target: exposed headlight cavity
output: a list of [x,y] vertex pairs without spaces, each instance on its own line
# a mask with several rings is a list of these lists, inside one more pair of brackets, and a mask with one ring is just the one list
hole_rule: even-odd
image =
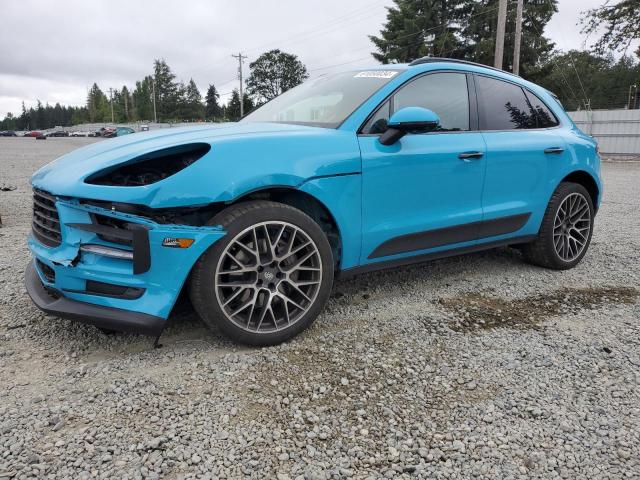
[[123,164],[99,172],[88,177],[85,182],[91,184],[113,186],[143,186],[155,183],[171,176],[189,166],[209,152],[211,145],[204,143],[196,143],[172,147],[155,151],[135,158]]

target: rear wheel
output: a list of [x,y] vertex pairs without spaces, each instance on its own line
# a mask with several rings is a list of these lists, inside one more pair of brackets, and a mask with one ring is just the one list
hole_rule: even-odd
[[222,225],[228,234],[213,245],[199,260],[193,270],[190,291],[193,305],[206,324],[216,326],[234,341],[253,345],[270,345],[282,342],[298,334],[312,323],[320,312],[330,293],[333,280],[333,261],[331,248],[322,229],[306,214],[290,206],[268,201],[253,201],[230,207],[212,219],[211,224]]
[[585,188],[579,184],[567,182],[560,184],[552,196],[545,213],[537,239],[521,248],[526,259],[531,263],[548,268],[563,270],[572,268],[579,263],[586,253],[592,236],[595,211],[591,197]]

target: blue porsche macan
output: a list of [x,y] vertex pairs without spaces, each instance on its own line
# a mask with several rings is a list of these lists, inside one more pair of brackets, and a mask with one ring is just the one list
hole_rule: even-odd
[[159,336],[181,292],[185,291],[202,320],[240,343],[266,346],[287,340],[309,326],[322,310],[336,277],[503,246],[516,246],[528,262],[552,269],[571,269],[585,256],[593,232],[594,218],[601,199],[600,161],[595,141],[576,127],[551,92],[514,75],[468,62],[425,57],[410,64],[387,65],[321,76],[282,94],[236,123],[168,129],[137,134],[98,143],[76,150],[43,167],[33,175],[33,226],[28,242],[34,260],[26,271],[27,290],[37,306],[48,313],[89,323],[104,329],[139,332]]

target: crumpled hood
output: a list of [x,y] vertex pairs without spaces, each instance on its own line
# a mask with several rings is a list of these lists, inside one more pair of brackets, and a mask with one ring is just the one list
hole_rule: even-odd
[[[167,128],[146,132],[142,132],[104,140],[73,151],[53,161],[35,172],[31,179],[33,185],[38,186],[43,182],[47,182],[53,193],[62,194],[57,187],[63,187],[63,183],[76,183],[101,170],[119,164],[146,153],[176,145],[200,142],[211,143],[210,141],[223,136],[236,135],[264,134],[272,132],[299,130],[307,127],[270,123],[224,123],[219,124],[174,128]],[[56,176],[60,183],[51,184],[52,176]]]
[[[46,165],[33,174],[31,181],[33,186],[56,195],[145,205],[156,208],[212,203],[232,197],[250,173],[269,176],[275,184],[292,185],[318,173],[314,169],[326,167],[326,158],[322,159],[318,154],[331,155],[337,151],[358,152],[358,164],[327,169],[327,174],[341,174],[359,170],[359,152],[355,135],[351,132],[349,145],[342,145],[338,140],[332,147],[327,137],[347,138],[346,134],[337,130],[276,123],[225,123],[176,128],[168,128],[107,139],[73,151]],[[127,162],[144,154],[170,147],[193,143],[208,143],[213,146],[206,155],[190,166],[168,178],[146,186],[128,187],[85,184],[85,179],[105,169]],[[294,144],[309,157],[309,148],[317,145],[310,155],[320,164],[308,163],[309,173],[302,172],[294,164]]]

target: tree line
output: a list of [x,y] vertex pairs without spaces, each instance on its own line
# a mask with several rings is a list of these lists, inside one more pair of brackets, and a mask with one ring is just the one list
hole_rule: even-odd
[[[176,80],[176,76],[164,60],[156,59],[151,73],[135,83],[131,90],[126,86],[106,93],[95,82],[88,92],[86,105],[79,107],[52,106],[39,102],[27,110],[23,104],[20,116],[8,114],[0,124],[0,129],[40,129],[91,122],[105,123],[113,120],[118,123],[154,120],[154,94],[157,121],[237,121],[240,117],[240,101],[246,113],[308,78],[307,68],[296,56],[276,49],[264,53],[249,65],[249,74],[242,100],[237,89],[233,90],[229,101],[222,105],[217,87],[210,83],[203,97],[193,79],[185,83]],[[585,34],[601,34],[592,47],[588,50],[563,52],[556,49],[556,45],[544,35],[544,29],[557,9],[557,0],[525,0],[522,28],[520,75],[554,92],[567,109],[640,107],[640,90],[632,85],[640,86],[640,48],[634,56],[627,54],[632,41],[640,38],[640,8],[637,0],[607,1],[602,7],[586,11],[579,20]],[[388,8],[387,19],[379,34],[369,36],[375,48],[371,55],[382,64],[408,62],[423,56],[437,56],[469,60],[489,65],[493,64],[498,8],[498,0],[394,0],[395,5]],[[504,70],[511,71],[515,33],[515,7],[509,3],[505,47]],[[616,60],[612,52],[622,52],[622,56]]]
[[[43,104],[38,100],[35,107],[26,108],[23,101],[21,115],[15,116],[10,113],[0,122],[0,130],[48,129],[57,126],[68,126],[87,123],[115,123],[148,122],[155,120],[162,122],[236,121],[240,119],[240,95],[237,88],[232,91],[229,101],[224,105],[220,100],[220,93],[214,84],[209,85],[203,97],[193,78],[185,83],[178,81],[176,76],[164,59],[155,59],[153,66],[153,72],[136,82],[132,90],[125,85],[120,89],[102,90],[95,82],[89,89],[85,105],[80,107]],[[246,113],[304,81],[308,76],[306,68],[295,55],[275,49],[264,53],[249,65],[249,74],[243,94],[243,108]]]

